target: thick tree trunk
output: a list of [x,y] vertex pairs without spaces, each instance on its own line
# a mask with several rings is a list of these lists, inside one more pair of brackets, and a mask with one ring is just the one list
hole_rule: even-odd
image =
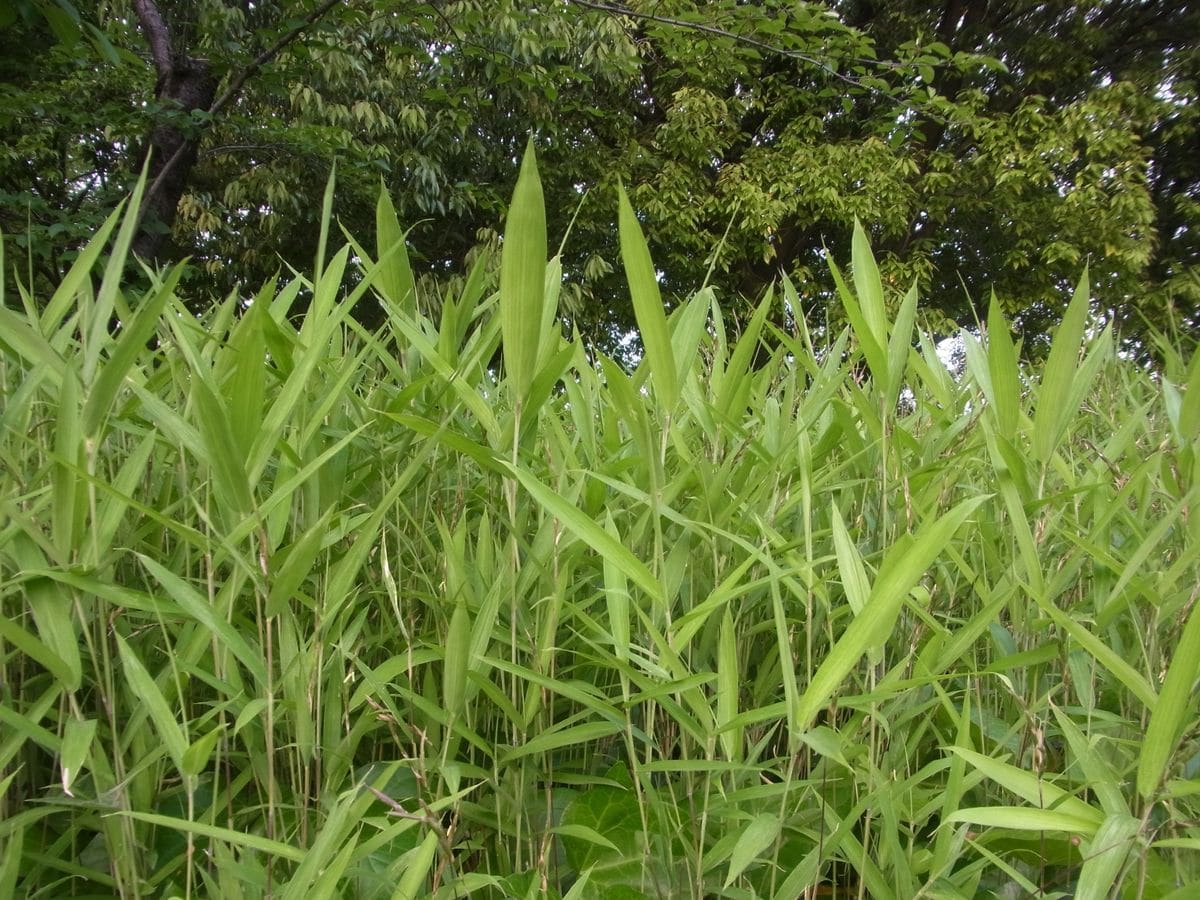
[[[199,140],[195,127],[185,122],[163,122],[153,128],[149,143],[150,162],[147,192],[143,201],[141,226],[133,244],[134,253],[149,261],[158,261],[167,243],[179,202],[185,191],[197,159]],[[160,79],[157,97],[165,106],[174,107],[182,114],[198,110],[207,111],[213,101],[217,84],[207,60],[184,57],[173,61],[172,69],[166,79]]]
[[166,245],[179,203],[196,162],[199,139],[197,129],[185,116],[196,110],[209,111],[213,106],[217,85],[208,60],[192,58],[174,46],[170,31],[154,0],[134,0],[134,8],[148,43],[157,73],[156,98],[170,114],[153,128],[146,148],[150,156],[149,179],[140,214],[141,224],[133,244],[134,253],[149,261],[158,261]]

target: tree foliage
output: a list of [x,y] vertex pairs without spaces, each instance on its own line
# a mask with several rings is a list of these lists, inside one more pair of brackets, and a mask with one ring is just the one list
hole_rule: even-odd
[[284,265],[301,265],[315,243],[324,186],[337,160],[339,217],[353,233],[367,234],[381,179],[426,256],[418,262],[429,279],[450,277],[479,246],[496,245],[522,146],[533,133],[541,157],[551,234],[565,234],[563,306],[570,320],[600,344],[618,341],[634,317],[617,272],[612,193],[623,182],[645,227],[667,300],[706,282],[747,308],[767,284],[786,273],[801,285],[802,313],[819,325],[841,316],[823,259],[826,247],[846,246],[856,216],[872,231],[887,283],[904,288],[914,279],[945,323],[971,323],[976,311],[960,285],[992,285],[1033,346],[1059,314],[1063,289],[1088,262],[1101,304],[1135,339],[1146,327],[1195,326],[1200,302],[1196,85],[1200,5],[1132,2],[761,2],[660,0],[619,5],[591,0],[405,3],[398,0],[345,0],[323,11],[319,3],[160,0],[175,59],[202,60],[229,101],[217,111],[174,103],[137,1],[93,5],[7,0],[1,63],[0,228],[30,238],[34,266],[49,276],[121,196],[164,127],[196,147],[178,200],[144,226],[171,229],[161,259],[190,254],[196,264],[195,291],[219,296],[241,283],[255,285]]

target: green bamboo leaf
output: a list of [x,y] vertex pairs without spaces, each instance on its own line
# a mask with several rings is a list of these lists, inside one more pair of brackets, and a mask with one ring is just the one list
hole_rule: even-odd
[[886,379],[889,365],[886,339],[882,342],[877,340],[858,300],[846,284],[839,268],[830,256],[828,264],[852,330],[866,360],[872,376],[878,380]]
[[267,302],[260,293],[237,325],[229,340],[229,351],[232,355],[232,373],[221,385],[225,402],[229,411],[230,429],[238,444],[239,455],[244,459],[248,459],[262,424],[269,366],[264,327],[270,314]]
[[[806,730],[809,723],[802,720],[801,697],[796,669],[796,661],[793,653],[789,626],[783,605],[780,586],[777,580],[771,583],[772,615],[776,638],[776,649],[780,662],[784,694],[784,704],[789,732],[791,749],[794,751],[798,745],[797,739],[802,732]],[[754,711],[738,716],[735,721],[747,719]]]
[[270,580],[270,591],[266,607],[266,615],[272,618],[283,611],[312,571],[317,557],[321,551],[330,531],[330,523],[338,509],[336,505],[330,505],[323,515],[291,544],[284,548],[272,560],[272,576]]
[[1144,737],[1139,746],[1139,760],[1137,774],[1137,791],[1144,799],[1150,800],[1157,791],[1171,758],[1175,752],[1191,706],[1189,702],[1200,667],[1200,603],[1193,607],[1175,650]]
[[381,267],[375,281],[375,286],[395,307],[411,314],[416,311],[415,296],[415,281],[405,243],[405,234],[400,225],[390,195],[381,181],[380,189],[376,207],[376,259],[380,261]]
[[246,518],[254,506],[244,459],[238,451],[239,444],[233,433],[229,410],[209,385],[206,376],[194,371],[191,388],[199,420],[199,431],[205,447],[204,459],[212,469],[214,492],[230,516],[230,525]]
[[15,354],[34,366],[43,368],[51,377],[51,381],[56,385],[60,383],[67,367],[63,358],[45,338],[20,315],[0,304],[0,347],[8,347]]
[[1052,707],[1056,720],[1080,768],[1089,787],[1096,795],[1108,819],[1121,814],[1130,815],[1121,786],[1122,782],[1103,755],[1097,751],[1073,720],[1058,707]]
[[[687,380],[698,357],[699,348],[707,326],[709,310],[713,302],[713,293],[711,288],[704,288],[691,297],[670,319],[672,350],[677,367],[677,382],[681,385]],[[773,290],[769,287],[767,293],[768,298]]]
[[735,882],[752,862],[778,838],[782,822],[777,814],[764,813],[760,814],[750,821],[739,836],[730,856],[729,869],[723,886],[726,890]]
[[736,422],[743,413],[753,381],[748,375],[749,369],[760,343],[762,329],[770,310],[772,297],[770,289],[756,309],[730,356],[727,367],[713,386],[716,399],[716,407],[722,417],[732,417]]
[[1200,438],[1200,353],[1195,353],[1191,361],[1188,376],[1182,399],[1178,421],[1178,427],[1182,440],[1186,442],[1193,442]]
[[[318,242],[314,265],[314,272],[313,283],[321,282],[324,272],[325,260],[328,241],[329,227],[332,220],[332,209],[335,191],[337,162],[336,158],[332,163],[323,196]],[[310,306],[310,313],[315,318],[319,318],[327,311],[324,303],[319,302],[315,291],[313,300]]]
[[[940,815],[943,822],[960,805],[965,788],[965,759],[957,755],[951,761],[949,770],[942,793]],[[934,842],[932,869],[936,873],[950,867],[954,856],[956,843],[954,831],[948,828],[939,828]],[[971,739],[972,722],[970,694],[964,694],[963,703],[959,716],[956,738],[958,747],[967,747]]]
[[139,224],[142,198],[146,187],[149,162],[147,158],[131,197],[116,237],[113,242],[95,301],[87,311],[87,318],[80,324],[84,335],[81,369],[81,381],[86,385],[93,384],[101,353],[111,342],[109,331],[114,310],[120,321],[129,322],[130,311],[121,296],[121,285],[125,279],[126,261]]
[[612,535],[559,494],[543,484],[529,472],[505,462],[504,466],[545,510],[557,518],[571,531],[605,559],[617,566],[626,577],[643,589],[649,597],[658,604],[666,603],[662,586],[648,568]]
[[72,717],[68,719],[64,731],[60,760],[62,789],[67,796],[72,796],[72,786],[81,771],[91,749],[97,726],[96,719],[80,719]]
[[[17,650],[42,666],[61,684],[68,689],[78,689],[79,684],[74,682],[74,675],[71,663],[60,658],[58,654],[45,643],[32,635],[7,616],[0,614],[0,638]],[[81,670],[78,678],[82,678]]]
[[266,670],[261,653],[254,650],[242,635],[228,622],[216,613],[214,606],[185,581],[152,558],[138,552],[137,557],[147,569],[185,613],[205,626],[219,642],[223,644],[257,681],[261,685],[266,684]]
[[40,329],[42,334],[49,336],[59,329],[65,316],[79,307],[79,295],[85,286],[90,290],[90,281],[94,267],[111,233],[121,218],[127,201],[122,200],[85,245],[42,312],[40,319]]
[[904,381],[904,376],[909,356],[913,346],[913,329],[916,317],[918,302],[918,294],[915,282],[903,299],[892,327],[888,348],[887,400],[889,408],[894,406]]
[[1057,625],[1066,631],[1110,673],[1130,690],[1147,709],[1152,711],[1157,707],[1158,698],[1147,679],[1117,653],[1083,625],[1061,611],[1051,601],[1046,601],[1035,595],[1039,608]]
[[589,722],[573,726],[556,728],[541,732],[534,738],[503,755],[498,762],[503,766],[526,756],[544,753],[564,747],[575,746],[583,747],[608,737],[621,731],[623,726],[616,722]]
[[[23,846],[26,827],[17,827],[13,832],[6,836],[4,850],[0,864],[0,897],[17,897],[16,885],[22,868],[21,863],[23,859]],[[8,784],[12,776],[0,783],[0,791],[7,792]],[[57,812],[53,809],[37,810],[41,813]]]
[[594,829],[582,824],[564,824],[551,829],[551,833],[585,841],[618,852],[618,847]]
[[455,718],[461,716],[464,710],[470,658],[471,621],[465,602],[461,599],[455,602],[448,629],[445,646],[443,677],[443,706],[450,717]]
[[1108,815],[1084,850],[1084,860],[1075,889],[1075,896],[1083,898],[1110,896],[1117,881],[1117,877],[1135,844],[1135,839],[1140,829],[1141,821],[1125,812]]
[[863,655],[883,642],[890,634],[906,597],[966,519],[988,497],[976,497],[963,501],[944,515],[923,527],[914,540],[908,535],[894,546],[882,566],[863,610],[848,627],[822,662],[798,702],[795,727],[801,731],[807,730],[819,712]]
[[351,860],[355,854],[361,852],[357,841],[344,839],[342,847],[332,859],[320,869],[317,877],[310,888],[295,895],[306,900],[331,900],[331,898],[344,896],[340,883]]
[[84,484],[78,473],[85,466],[79,397],[79,385],[72,365],[64,374],[59,395],[54,437],[54,447],[57,460],[52,476],[54,507],[51,529],[58,559],[63,562],[70,560],[77,554],[84,526],[85,505]]
[[868,601],[871,589],[866,570],[858,550],[850,537],[838,505],[835,501],[832,505],[832,531],[840,576],[847,600],[855,616],[860,614]]
[[[628,659],[630,648],[630,600],[627,579],[622,569],[606,556],[603,562],[604,585],[610,632],[612,637],[614,652],[618,660],[624,661]],[[610,512],[606,511],[604,526],[605,530],[615,543],[623,547],[620,534]]]
[[[741,676],[738,663],[737,638],[733,620],[727,605],[719,629],[717,660],[717,726],[721,728],[734,720],[739,713],[739,695],[741,688]],[[721,731],[720,738],[726,758],[732,761],[739,761],[742,756],[742,730],[735,727]]]
[[1044,464],[1048,462],[1076,411],[1068,401],[1075,389],[1080,350],[1087,321],[1090,298],[1090,287],[1086,266],[1072,299],[1056,332],[1043,371],[1038,392],[1032,444],[1033,457]]
[[162,284],[139,306],[130,322],[123,327],[112,347],[109,357],[90,386],[83,410],[82,430],[92,441],[97,439],[103,417],[107,414],[122,386],[126,376],[138,357],[146,353],[147,342],[157,329],[164,309],[185,269],[182,263],[173,267]]
[[153,813],[119,810],[117,814],[158,827],[167,828],[208,838],[294,862],[301,863],[306,857],[308,851],[254,834],[212,825],[199,821],[186,820]]
[[188,777],[194,779],[198,777],[208,765],[217,741],[221,737],[225,730],[223,725],[218,725],[189,745],[182,758],[182,773]]
[[1073,819],[1090,823],[1089,834],[1095,831],[1104,821],[1104,813],[1082,800],[1068,793],[1050,781],[1026,770],[962,747],[950,746],[948,750],[963,758],[982,774],[1029,803],[1041,808],[1054,810],[1068,815]]
[[[58,673],[64,688],[69,691],[77,691],[83,684],[83,668],[73,616],[73,603],[69,592],[60,584],[44,576],[30,578],[24,585],[25,601],[33,617],[40,643],[52,657],[47,668]],[[38,546],[23,532],[14,532],[9,543],[13,556],[22,571],[35,572],[47,569],[47,560]]]
[[[852,239],[852,274],[855,291],[862,310],[863,317],[872,339],[879,348],[888,347],[888,319],[881,277],[864,228],[856,216]],[[885,378],[888,370],[884,369],[873,373],[878,380]]]
[[1096,832],[1098,825],[1087,819],[1081,819],[1059,810],[993,806],[960,809],[951,814],[946,821],[951,822],[965,822],[979,825],[1031,832],[1051,831],[1090,836]]
[[504,365],[519,403],[524,401],[534,378],[541,342],[540,330],[543,315],[547,246],[544,199],[538,172],[533,140],[529,138],[507,217],[501,256],[500,291],[500,316]]
[[184,775],[184,757],[188,748],[188,742],[184,732],[155,681],[137,655],[120,636],[115,635],[126,679],[138,703],[144,706],[177,770]]
[[677,369],[656,273],[643,232],[623,187],[618,186],[619,212],[619,234],[622,258],[633,307],[651,377],[662,407],[668,415],[673,412],[679,396]]
[[1020,396],[1020,378],[1016,350],[1011,337],[1009,325],[994,291],[991,296],[988,315],[987,358],[991,389],[989,397],[995,418],[997,431],[1008,442],[1014,441],[1018,424]]

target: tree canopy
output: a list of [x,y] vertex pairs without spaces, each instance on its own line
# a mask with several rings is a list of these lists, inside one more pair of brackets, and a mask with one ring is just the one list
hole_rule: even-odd
[[617,265],[615,186],[623,182],[647,232],[667,302],[708,282],[730,302],[751,301],[782,274],[797,282],[804,309],[777,312],[778,325],[801,313],[819,326],[840,317],[822,256],[845,247],[856,216],[871,231],[888,284],[919,284],[924,304],[950,327],[974,321],[976,306],[992,288],[1034,347],[1058,316],[1070,284],[1088,263],[1101,312],[1137,341],[1149,328],[1195,327],[1200,313],[1200,155],[1197,151],[1200,3],[1092,2],[817,2],[502,0],[491,2],[131,0],[72,5],[62,0],[6,0],[0,4],[0,227],[49,276],[129,189],[151,147],[151,195],[137,249],[154,261],[192,256],[196,272],[187,288],[201,298],[256,284],[312,254],[330,167],[337,162],[337,217],[352,234],[368,236],[380,183],[391,193],[427,279],[452,278],[479,248],[497,245],[521,150],[530,133],[537,143],[552,235],[565,235],[563,309],[570,322],[602,346],[618,340],[633,318]]

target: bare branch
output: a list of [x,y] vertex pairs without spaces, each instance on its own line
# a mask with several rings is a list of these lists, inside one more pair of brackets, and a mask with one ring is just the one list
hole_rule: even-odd
[[134,0],[133,6],[149,45],[160,84],[169,77],[173,69],[173,50],[169,31],[154,0]]
[[[839,72],[827,62],[801,52],[779,47],[757,39],[729,31],[720,27],[656,14],[640,12],[629,8],[595,0],[568,0],[576,6],[645,21],[649,21],[729,39],[741,44],[775,55],[787,57],[820,69],[838,79],[858,87],[865,87],[878,93],[878,88],[862,84],[860,80]],[[894,64],[872,60],[854,59],[855,62],[867,63],[883,68],[895,68]]]
[[214,101],[208,111],[210,115],[214,115],[235,99],[240,92],[247,79],[272,59],[335,6],[343,0],[326,0],[317,7],[300,23],[279,39],[269,48],[261,53],[234,77],[224,93]]

